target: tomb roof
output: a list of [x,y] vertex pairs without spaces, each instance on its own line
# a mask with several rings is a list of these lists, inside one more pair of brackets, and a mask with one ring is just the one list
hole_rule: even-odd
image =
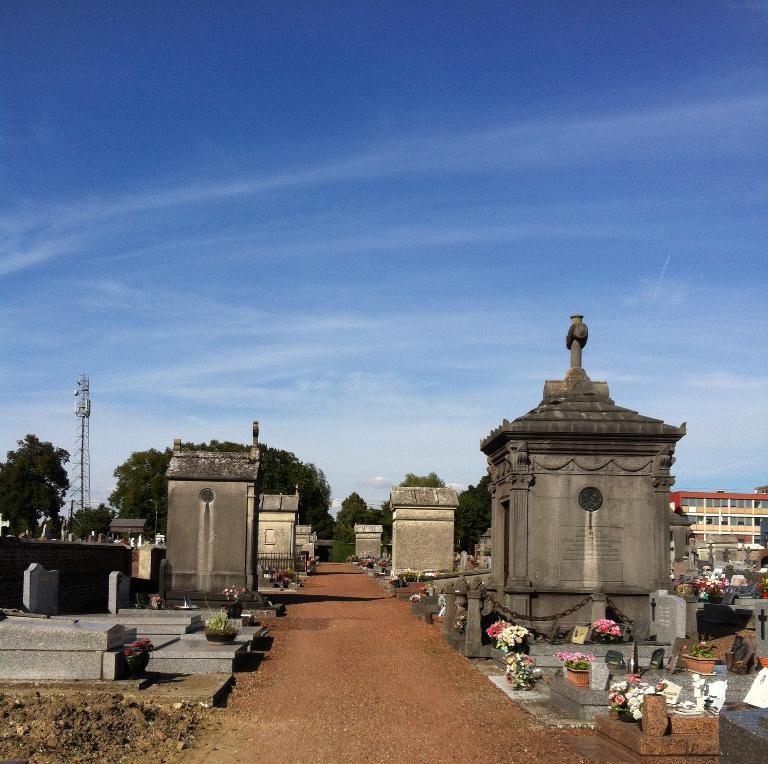
[[391,507],[402,506],[458,506],[458,501],[456,490],[449,488],[413,487],[406,487],[396,486],[391,489],[390,499]]
[[292,494],[288,495],[280,494],[264,494],[260,495],[259,511],[273,511],[298,512],[298,506],[299,498],[298,494]]
[[258,454],[254,457],[249,451],[235,452],[213,451],[196,451],[174,450],[167,473],[168,479],[187,480],[210,480],[256,482],[259,466]]

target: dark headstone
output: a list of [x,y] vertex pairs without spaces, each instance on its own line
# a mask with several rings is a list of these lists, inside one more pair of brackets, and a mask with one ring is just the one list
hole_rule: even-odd
[[605,657],[605,662],[611,669],[615,673],[626,669],[626,663],[623,655],[621,652],[614,650],[607,650]]
[[656,670],[663,669],[663,665],[665,653],[664,648],[660,648],[653,651],[650,662],[650,668]]
[[721,764],[755,764],[766,761],[766,753],[768,749],[768,709],[724,710],[720,712],[719,741],[721,756],[720,760]]

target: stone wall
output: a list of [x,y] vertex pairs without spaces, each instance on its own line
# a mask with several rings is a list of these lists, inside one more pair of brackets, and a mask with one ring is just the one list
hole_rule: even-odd
[[111,571],[119,570],[130,576],[131,570],[131,550],[120,544],[95,544],[29,540],[3,536],[0,540],[0,607],[21,608],[22,602],[24,572],[31,563],[40,563],[46,570],[59,570],[59,613],[98,612],[107,612],[108,578]]

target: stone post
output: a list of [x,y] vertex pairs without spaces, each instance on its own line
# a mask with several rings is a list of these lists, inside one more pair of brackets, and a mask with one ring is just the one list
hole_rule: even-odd
[[482,593],[478,591],[467,591],[466,595],[467,599],[467,620],[465,632],[465,648],[463,654],[467,657],[481,657],[483,653],[481,622]]
[[598,592],[593,592],[591,596],[591,602],[589,603],[590,623],[593,623],[598,620],[606,618],[607,598],[605,594]]
[[456,596],[453,590],[451,589],[445,591],[445,609],[443,627],[444,633],[452,633],[456,618]]

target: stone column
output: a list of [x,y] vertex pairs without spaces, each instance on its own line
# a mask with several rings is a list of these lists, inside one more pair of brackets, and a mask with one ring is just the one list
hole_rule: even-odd
[[589,603],[590,613],[590,621],[593,623],[598,620],[605,618],[606,616],[607,598],[605,594],[597,592],[593,592],[591,595],[591,602]]
[[[670,547],[669,492],[674,482],[674,478],[665,473],[653,478],[655,518],[654,559],[656,566],[654,573],[654,589],[668,589],[670,582],[670,570],[671,564]],[[665,455],[656,458],[657,466],[661,460],[663,470],[665,463],[673,461],[671,455]]]
[[528,514],[529,492],[534,480],[533,475],[527,474],[512,475],[510,479],[509,554],[509,576],[506,584],[508,588],[529,587],[530,583],[528,572]]

